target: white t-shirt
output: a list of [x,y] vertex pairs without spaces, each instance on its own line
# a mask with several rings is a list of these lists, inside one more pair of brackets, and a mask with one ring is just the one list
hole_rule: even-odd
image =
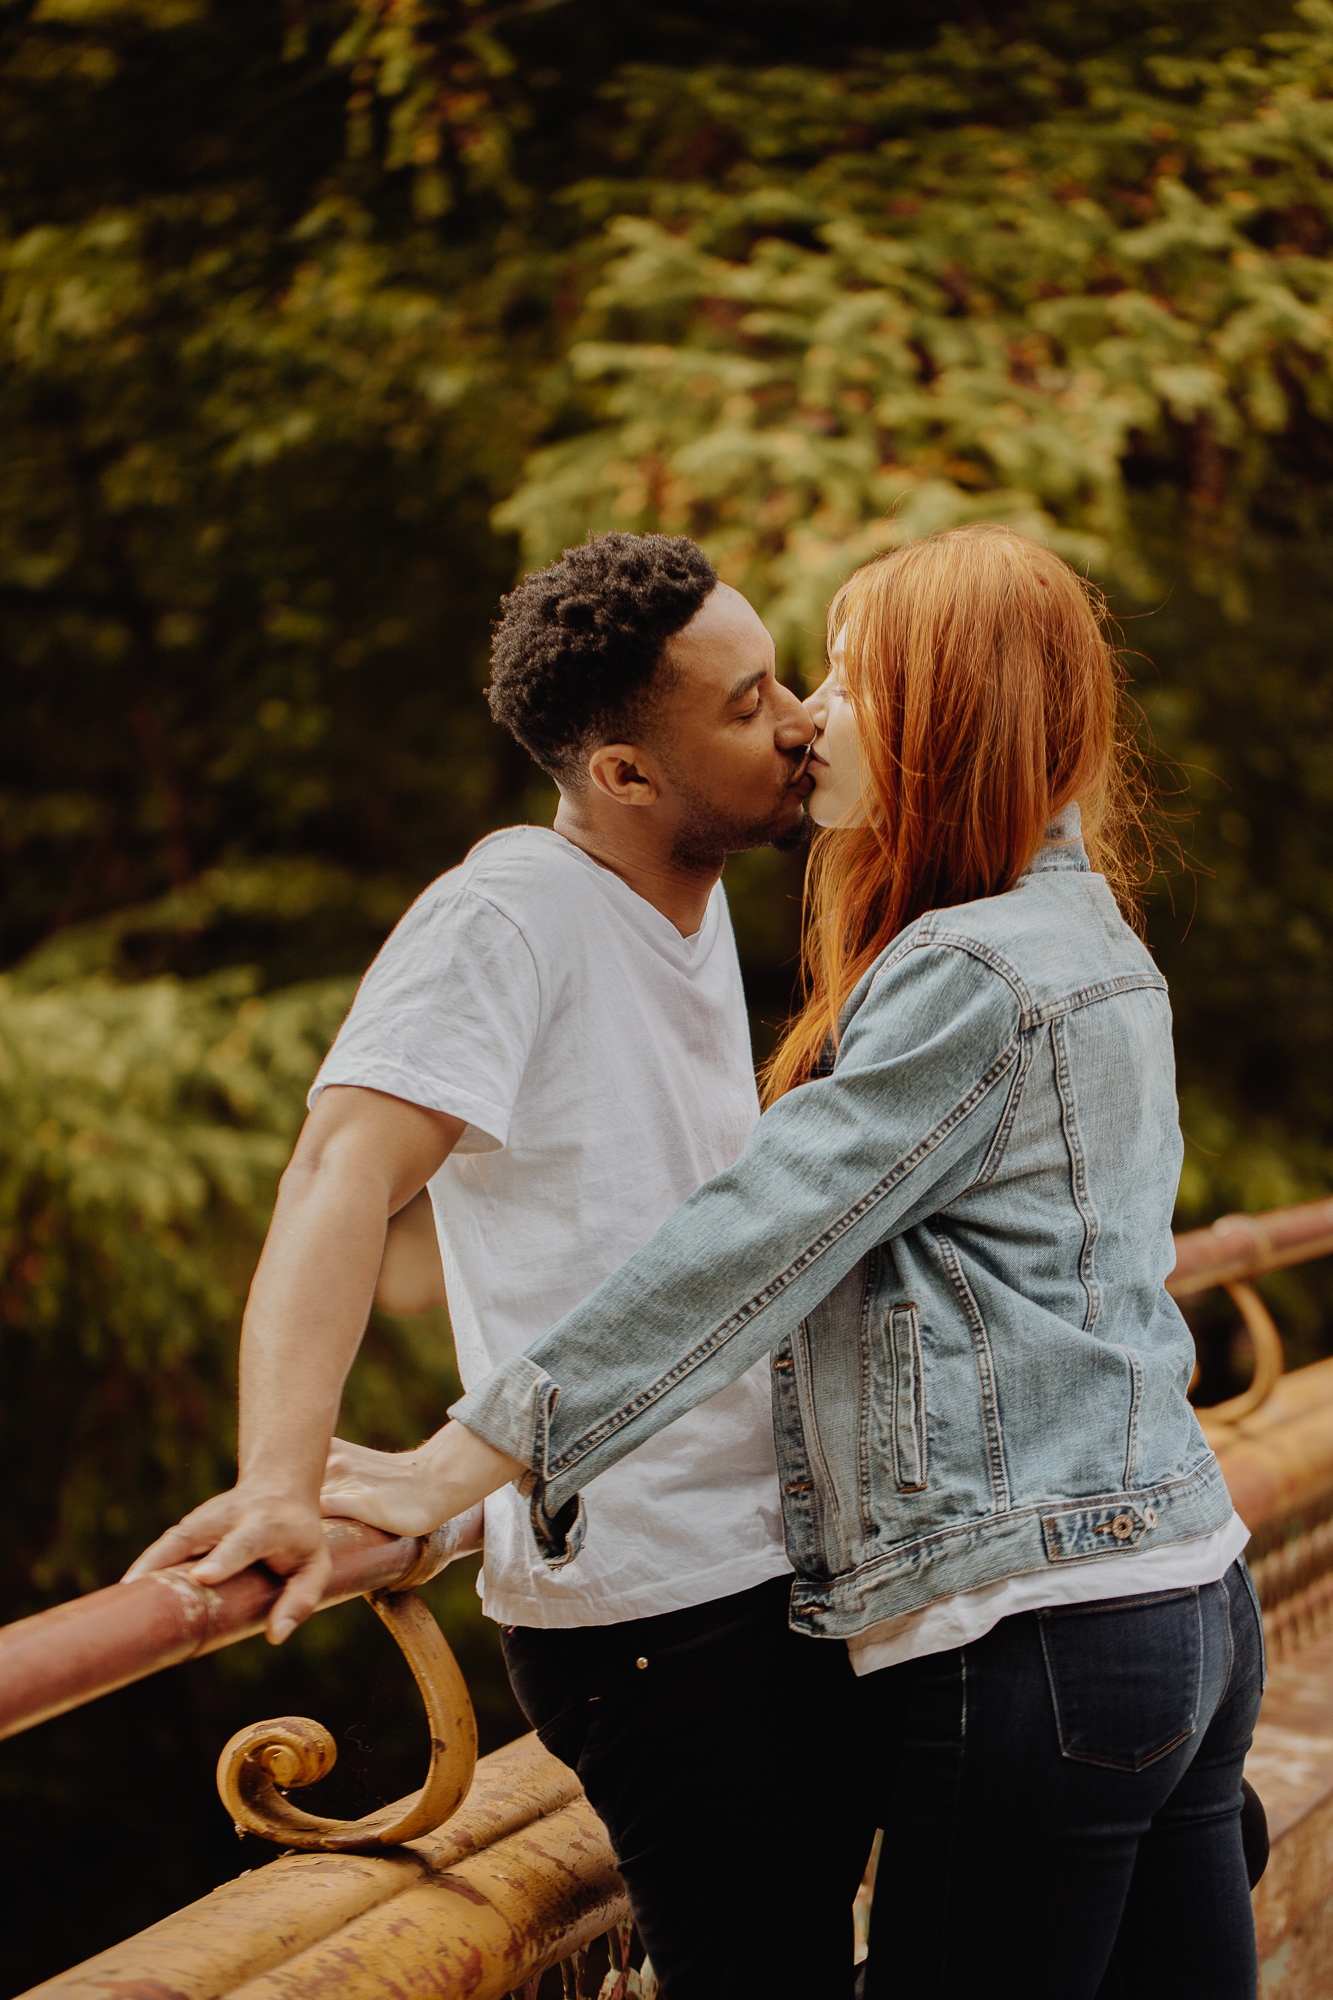
[[[623,1263],[702,1182],[733,1164],[759,1116],[741,979],[724,892],[714,889],[701,930],[686,940],[656,908],[554,831],[519,827],[490,836],[413,904],[369,970],[309,1097],[331,1083],[371,1087],[468,1121],[458,1145],[430,1184],[461,1376],[466,1389],[545,1331]],[[482,1594],[486,1612],[499,1622],[551,1628],[616,1622],[709,1601],[789,1572],[783,1538],[766,1359],[587,1486],[588,1538],[577,1560],[553,1573],[538,1555],[525,1502],[511,1486],[487,1500]]]

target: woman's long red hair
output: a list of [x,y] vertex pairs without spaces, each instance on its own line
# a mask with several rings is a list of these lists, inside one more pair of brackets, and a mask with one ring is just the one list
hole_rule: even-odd
[[841,635],[846,650],[840,676],[856,715],[865,773],[866,823],[852,829],[822,829],[814,838],[808,872],[802,954],[807,996],[767,1067],[763,1093],[768,1103],[809,1078],[857,981],[902,929],[926,911],[1000,893],[1013,887],[1040,845],[1047,822],[1070,801],[1080,804],[1088,854],[1134,922],[1146,867],[1144,763],[1121,719],[1122,677],[1101,595],[1047,548],[1001,525],[955,528],[907,545],[859,569],[833,600],[829,614],[830,647]]

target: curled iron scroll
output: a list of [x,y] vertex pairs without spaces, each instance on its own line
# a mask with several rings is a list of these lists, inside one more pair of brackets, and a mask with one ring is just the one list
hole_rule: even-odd
[[1255,1365],[1252,1381],[1243,1392],[1219,1404],[1196,1409],[1196,1414],[1209,1440],[1220,1434],[1225,1435],[1229,1430],[1254,1413],[1267,1401],[1283,1372],[1285,1363],[1281,1337],[1265,1303],[1252,1285],[1242,1281],[1226,1283],[1225,1289],[1239,1309],[1253,1349]]
[[332,1770],[337,1751],[330,1733],[320,1723],[295,1716],[258,1722],[234,1734],[221,1753],[217,1775],[219,1794],[237,1829],[292,1848],[331,1851],[382,1848],[422,1836],[444,1823],[459,1808],[471,1785],[478,1750],[475,1717],[464,1678],[437,1623],[411,1587],[426,1581],[460,1551],[458,1523],[449,1523],[423,1542],[421,1557],[397,1589],[372,1592],[366,1600],[393,1635],[408,1662],[424,1702],[430,1737],[430,1763],[422,1791],[353,1822],[307,1813],[283,1795],[312,1784]]

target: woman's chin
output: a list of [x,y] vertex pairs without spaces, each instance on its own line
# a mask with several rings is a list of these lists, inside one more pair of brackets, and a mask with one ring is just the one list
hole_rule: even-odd
[[864,824],[864,815],[859,804],[838,808],[821,800],[817,790],[806,801],[806,816],[821,830],[848,830]]

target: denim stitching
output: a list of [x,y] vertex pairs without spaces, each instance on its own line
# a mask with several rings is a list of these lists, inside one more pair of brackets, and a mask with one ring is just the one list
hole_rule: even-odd
[[[1195,1592],[1195,1606],[1198,1631],[1198,1660],[1193,1707],[1193,1727],[1198,1727],[1202,1697],[1205,1659],[1205,1640],[1202,1615],[1202,1590],[1209,1586],[1204,1586]],[[1228,1637],[1230,1640],[1229,1623],[1228,1619]]]
[[[886,1316],[891,1382],[890,1401],[891,1445],[896,1483],[900,1492],[910,1493],[921,1492],[927,1487],[929,1456],[923,1365],[919,1332],[919,1315],[915,1303],[892,1307]],[[907,1472],[913,1468],[904,1466],[900,1441],[903,1411],[907,1413],[916,1442],[916,1478],[908,1480]],[[908,1365],[905,1370],[899,1368],[900,1346],[897,1327],[900,1315],[906,1316]]]
[[1059,1017],[1105,999],[1138,990],[1168,992],[1166,979],[1155,970],[1120,974],[1075,990],[1052,1002],[1038,1002],[1014,967],[988,945],[963,933],[926,930],[887,957],[872,977],[872,986],[883,973],[913,950],[930,944],[958,950],[988,966],[1009,985],[1023,1008],[1022,1026],[1029,1029],[1041,1026]]
[[793,1343],[793,1386],[804,1439],[807,1474],[816,1464],[822,1484],[813,1481],[811,1497],[807,1504],[812,1518],[817,1507],[830,1510],[839,1554],[844,1558],[852,1545],[844,1532],[836,1482],[832,1478],[817,1424],[813,1389],[809,1378],[810,1346],[807,1338],[798,1344]]
[[[961,933],[927,930],[911,943],[911,950],[933,945],[960,951],[989,967],[1010,987],[1025,1013],[1037,1006],[1034,997],[1020,975],[1010,962],[981,941]],[[884,970],[892,960],[885,962]]]
[[1235,1643],[1231,1615],[1231,1599],[1225,1576],[1219,1581],[1226,1617],[1227,1665],[1218,1707],[1225,1698],[1235,1666]]
[[709,1334],[661,1378],[566,1449],[565,1454],[547,1467],[547,1478],[555,1478],[566,1471],[696,1369],[776,1298],[817,1259],[868,1214],[976,1109],[1014,1061],[1020,1046],[1017,1038],[1010,1042],[970,1091],[932,1133],[867,1192],[852,1208],[795,1258],[789,1266]]
[[1261,1690],[1266,1689],[1268,1674],[1267,1643],[1263,1623],[1262,1610],[1247,1559],[1243,1553],[1232,1566],[1240,1568],[1245,1596],[1256,1621],[1259,1638],[1261,1673]]
[[1095,1276],[1094,1258],[1099,1229],[1098,1217],[1089,1196],[1085,1153],[1078,1123],[1069,1058],[1066,1024],[1063,1018],[1051,1022],[1050,1038],[1055,1061],[1056,1085],[1061,1107],[1061,1119],[1069,1158],[1073,1200],[1083,1222],[1084,1240],[1079,1262],[1079,1272],[1087,1303],[1083,1331],[1092,1335],[1101,1310],[1101,1291]]
[[[910,1542],[904,1542],[858,1566],[854,1576],[858,1586],[875,1580],[876,1572],[893,1566],[907,1568],[904,1558],[942,1548],[952,1541],[983,1534],[996,1518],[989,1514],[960,1525],[952,1525]],[[1089,1497],[1082,1505],[1090,1510],[1109,1510],[1117,1506],[1167,1503],[1177,1493],[1197,1483],[1206,1488],[1221,1482],[1220,1468],[1210,1453],[1178,1479],[1159,1483],[1130,1494],[1120,1493]],[[1047,1500],[1007,1508],[1008,1524],[1019,1527],[1035,1518],[1038,1524],[1051,1507]],[[1038,1573],[1049,1568],[1049,1558],[1044,1558],[1026,1573]],[[838,1577],[818,1587],[824,1592],[845,1580]],[[1213,1531],[1205,1528],[1194,1535],[1179,1537],[1183,1542]]]
[[953,1245],[944,1237],[932,1236],[961,1302],[972,1336],[980,1383],[993,1497],[998,1512],[1008,1512],[1012,1504],[1004,1457],[1002,1433],[998,1415],[998,1397],[993,1356],[983,1317],[963,1273]]
[[871,1424],[873,1404],[873,1376],[870,1334],[870,1307],[878,1288],[883,1259],[881,1247],[877,1246],[868,1253],[866,1263],[866,1281],[863,1293],[860,1329],[860,1404],[858,1414],[858,1469],[857,1476],[861,1539],[863,1546],[873,1539],[878,1527],[874,1512],[874,1483],[872,1475],[872,1447]]
[[1033,1613],[1039,1620],[1053,1622],[1083,1614],[1093,1609],[1120,1607],[1126,1604],[1146,1606],[1175,1601],[1197,1594],[1199,1586],[1183,1585],[1164,1589],[1156,1592],[1137,1594],[1127,1597],[1109,1597],[1070,1604],[1039,1607]]
[[957,1198],[958,1200],[987,1184],[999,1168],[1016,1120],[1033,1054],[1034,1045],[1031,1035],[1022,1034],[1020,1038],[1020,1054],[1006,1105],[990,1150],[976,1177]]
[[[783,1488],[807,1480],[809,1473],[808,1442],[797,1381],[796,1344],[806,1339],[806,1323],[802,1321],[789,1341],[774,1351],[771,1377],[775,1442],[779,1479]],[[816,1540],[808,1513],[803,1524],[806,1550],[814,1550]],[[777,1364],[784,1356],[790,1360],[790,1366],[779,1370]],[[784,1506],[784,1520],[790,1519],[790,1511]]]
[[1057,1001],[1037,1007],[1023,1025],[1035,1028],[1106,999],[1118,997],[1134,991],[1168,992],[1167,981],[1159,974],[1123,974],[1087,988],[1079,989]]
[[1143,1393],[1143,1369],[1138,1357],[1131,1349],[1121,1346],[1130,1370],[1132,1384],[1131,1405],[1128,1419],[1126,1461],[1124,1480],[1126,1488],[1131,1487],[1137,1468],[1138,1425]]

